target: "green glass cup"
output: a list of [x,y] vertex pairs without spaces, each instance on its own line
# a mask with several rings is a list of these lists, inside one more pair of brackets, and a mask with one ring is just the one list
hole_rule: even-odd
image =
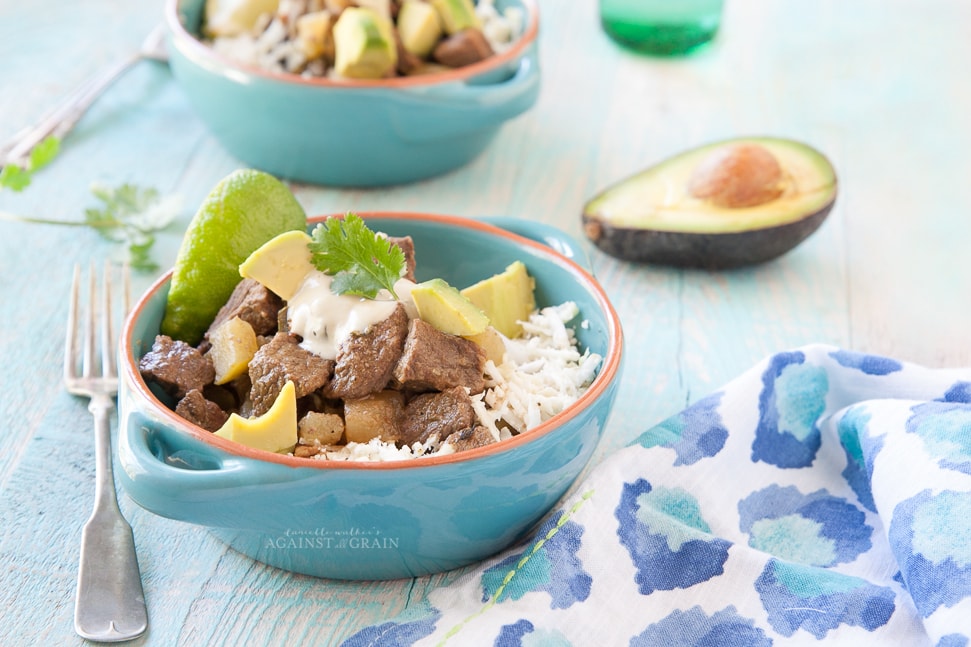
[[603,28],[610,37],[623,46],[642,53],[661,56],[677,56],[687,54],[713,39],[719,28],[724,0],[600,0],[600,15]]

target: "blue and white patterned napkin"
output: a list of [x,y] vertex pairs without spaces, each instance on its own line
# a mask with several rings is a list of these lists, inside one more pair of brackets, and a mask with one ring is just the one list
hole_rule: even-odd
[[519,545],[469,571],[452,584],[432,592],[425,603],[392,620],[357,632],[344,645],[649,646],[755,646],[808,644],[969,646],[971,634],[971,370],[935,370],[824,346],[811,346],[771,356],[720,390],[641,435],[633,444],[605,460]]

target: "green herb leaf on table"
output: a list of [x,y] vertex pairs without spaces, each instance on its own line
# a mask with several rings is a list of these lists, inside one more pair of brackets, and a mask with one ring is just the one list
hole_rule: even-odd
[[330,218],[317,225],[312,234],[311,251],[313,265],[319,270],[334,277],[331,288],[335,294],[354,294],[374,299],[381,289],[386,289],[397,299],[393,286],[402,276],[406,263],[403,251],[385,237],[370,230],[359,216],[350,212],[343,218]]
[[155,241],[154,233],[165,228],[178,214],[181,208],[181,199],[175,196],[162,199],[156,189],[143,188],[127,183],[115,188],[98,185],[92,186],[92,194],[102,202],[101,208],[89,208],[85,210],[85,223],[99,232],[105,239],[126,245],[129,263],[136,269],[149,270],[157,269],[157,264],[150,258],[150,250]]
[[5,188],[18,192],[23,190],[30,184],[31,178],[31,173],[24,169],[14,164],[7,164],[0,172],[0,188]]
[[51,163],[59,153],[60,147],[60,141],[57,137],[49,136],[40,142],[32,151],[29,157],[27,169],[32,173],[37,171]]
[[60,140],[52,135],[43,140],[32,150],[25,167],[21,167],[15,164],[6,164],[0,171],[0,188],[6,188],[18,192],[24,190],[31,182],[33,174],[52,162],[59,152],[60,146]]

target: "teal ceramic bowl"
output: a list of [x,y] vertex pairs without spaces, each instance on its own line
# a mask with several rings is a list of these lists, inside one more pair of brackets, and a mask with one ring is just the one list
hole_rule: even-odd
[[496,7],[521,6],[527,20],[523,36],[513,47],[480,63],[442,73],[374,81],[307,79],[297,75],[272,73],[234,63],[218,55],[198,39],[204,0],[167,0],[166,13],[171,70],[197,113],[228,152],[248,165],[294,181],[333,186],[384,186],[411,182],[439,175],[468,163],[485,149],[505,122],[529,109],[539,96],[540,82],[537,39],[538,15],[534,0],[497,0]]
[[137,504],[159,515],[209,528],[235,549],[255,559],[283,569],[316,576],[343,579],[395,579],[448,570],[481,560],[507,547],[534,525],[564,494],[588,462],[602,434],[618,388],[622,362],[622,333],[617,315],[597,281],[576,261],[586,258],[573,239],[548,226],[510,219],[487,222],[423,214],[362,214],[373,229],[414,238],[420,281],[439,276],[456,285],[467,285],[498,272],[517,259],[523,261],[536,281],[538,306],[552,305],[571,300],[578,304],[584,324],[575,326],[580,345],[604,357],[597,377],[582,397],[566,410],[528,432],[499,443],[450,455],[381,463],[324,462],[255,450],[222,439],[177,417],[147,386],[137,371],[137,360],[149,349],[160,327],[170,275],[159,280],[139,301],[125,324],[121,353],[119,476],[122,486]]

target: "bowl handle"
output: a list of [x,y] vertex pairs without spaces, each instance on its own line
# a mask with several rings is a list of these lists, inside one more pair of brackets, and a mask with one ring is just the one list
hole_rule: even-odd
[[562,255],[572,260],[588,271],[592,272],[592,265],[582,245],[573,237],[556,227],[540,222],[505,216],[488,216],[480,219],[483,221],[510,232],[546,245]]
[[295,470],[286,466],[234,456],[191,436],[155,423],[139,412],[131,412],[119,426],[119,459],[121,468],[119,478],[124,489],[135,502],[152,512],[162,516],[189,522],[208,524],[212,520],[215,508],[221,510],[227,518],[232,518],[231,508],[247,498],[239,496],[240,489],[300,479],[302,470]]
[[[482,79],[432,85],[397,94],[393,103],[411,105],[412,111],[392,111],[389,118],[401,140],[416,142],[446,138],[496,127],[504,122],[525,112],[537,101],[540,89],[540,76],[538,58],[532,49],[519,59],[515,72],[508,78],[495,82]],[[414,118],[416,113],[422,116],[421,121]]]

